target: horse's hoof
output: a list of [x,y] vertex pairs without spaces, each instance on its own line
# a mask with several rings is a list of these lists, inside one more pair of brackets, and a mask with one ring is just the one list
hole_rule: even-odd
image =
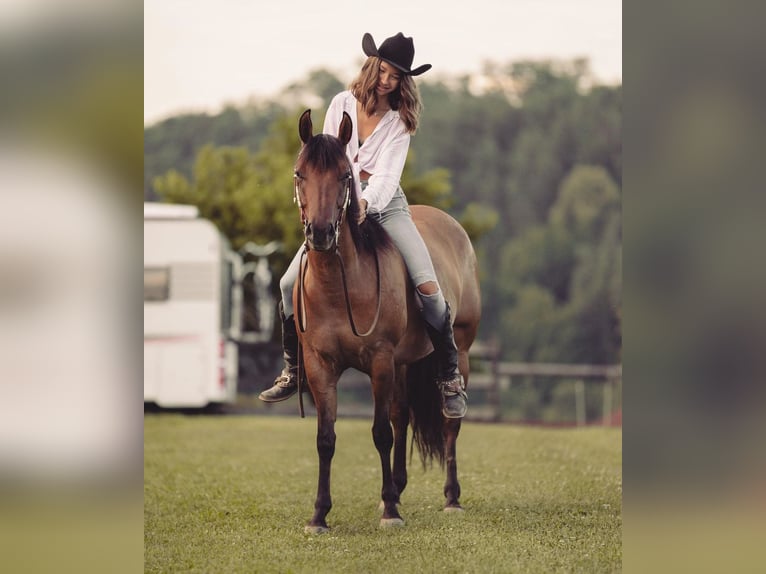
[[443,509],[445,513],[463,513],[464,511],[463,507],[458,505],[456,506],[447,506]]
[[405,525],[404,519],[399,518],[381,518],[380,523],[380,528],[401,527]]
[[329,528],[324,526],[320,526],[306,525],[304,528],[304,533],[307,534],[316,535],[325,533],[329,532]]

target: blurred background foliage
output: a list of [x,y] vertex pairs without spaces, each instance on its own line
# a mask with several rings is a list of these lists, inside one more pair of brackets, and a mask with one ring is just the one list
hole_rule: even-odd
[[[425,107],[418,133],[413,137],[402,184],[410,202],[436,205],[455,215],[471,236],[479,258],[484,309],[480,337],[498,344],[504,360],[539,362],[614,363],[621,362],[622,126],[622,85],[602,85],[595,81],[585,60],[568,61],[523,61],[504,64],[487,63],[480,75],[420,81],[419,86]],[[329,100],[348,83],[320,68],[271,99],[253,99],[238,106],[230,105],[216,114],[182,114],[145,127],[144,200],[194,204],[226,234],[236,250],[249,241],[263,244],[278,239],[285,248],[270,259],[275,277],[280,276],[301,242],[301,230],[292,200],[292,167],[298,150],[297,119],[303,110],[312,107],[315,126],[321,126]]]

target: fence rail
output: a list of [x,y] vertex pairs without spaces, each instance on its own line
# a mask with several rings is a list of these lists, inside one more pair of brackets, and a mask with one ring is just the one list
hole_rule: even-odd
[[585,381],[603,384],[602,424],[608,427],[611,423],[611,416],[615,409],[614,399],[617,386],[622,382],[622,365],[606,365],[504,362],[498,360],[500,353],[496,346],[481,342],[476,342],[471,349],[471,360],[483,369],[472,369],[470,380],[470,389],[483,390],[487,392],[487,405],[474,416],[487,420],[498,421],[502,419],[501,392],[509,390],[516,379],[535,382],[535,378],[555,378],[575,381],[575,401],[576,425],[581,426],[586,424],[585,399]]

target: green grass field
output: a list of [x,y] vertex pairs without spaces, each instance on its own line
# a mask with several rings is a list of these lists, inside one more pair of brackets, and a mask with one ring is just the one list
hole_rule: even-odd
[[332,472],[333,508],[328,517],[331,533],[315,536],[304,534],[303,527],[312,515],[317,473],[315,442],[316,421],[312,418],[261,416],[186,416],[174,414],[146,414],[145,419],[144,508],[145,572],[208,572],[405,573],[618,572],[622,569],[621,523],[621,430],[604,428],[554,429],[464,423],[457,448],[464,514],[442,513],[444,472],[438,467],[423,470],[416,452],[409,469],[409,482],[400,509],[406,525],[400,528],[379,528],[380,465],[371,437],[371,420],[342,419],[336,424],[337,443]]

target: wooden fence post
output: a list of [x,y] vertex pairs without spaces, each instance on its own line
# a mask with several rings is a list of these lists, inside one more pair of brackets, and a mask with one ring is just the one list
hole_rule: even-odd
[[577,427],[584,426],[586,422],[586,413],[585,383],[583,379],[579,379],[575,381],[575,399],[576,415]]
[[603,426],[611,426],[611,416],[613,404],[613,389],[614,381],[611,377],[607,377],[604,383],[603,398],[603,413],[602,422]]

